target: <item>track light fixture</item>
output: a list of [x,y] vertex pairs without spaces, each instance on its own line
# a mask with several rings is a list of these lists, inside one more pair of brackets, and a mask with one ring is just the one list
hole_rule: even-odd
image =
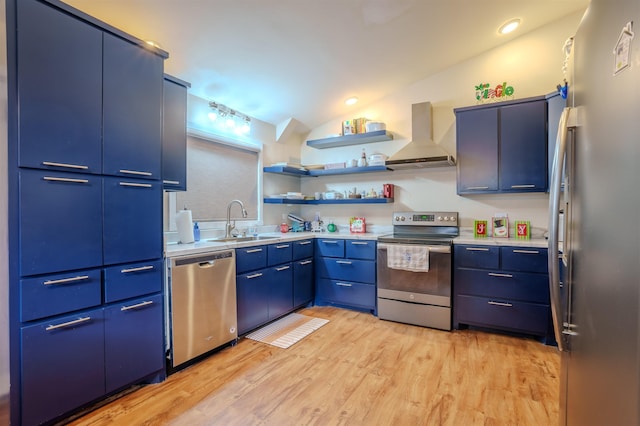
[[251,118],[245,114],[239,112],[230,108],[225,105],[213,101],[209,101],[209,106],[211,110],[208,114],[209,119],[215,123],[221,130],[230,131],[239,134],[246,134],[250,132],[251,126]]

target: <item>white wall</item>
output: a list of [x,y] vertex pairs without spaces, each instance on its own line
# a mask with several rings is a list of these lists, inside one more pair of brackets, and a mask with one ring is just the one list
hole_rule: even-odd
[[[373,104],[354,112],[348,117],[340,117],[315,129],[308,135],[308,139],[322,138],[340,133],[342,120],[360,117],[383,120],[395,137],[394,141],[369,144],[361,146],[326,149],[316,149],[301,145],[302,164],[319,164],[344,161],[359,157],[363,147],[368,155],[375,152],[391,155],[411,140],[411,104],[426,101],[433,102],[433,136],[435,141],[455,156],[455,119],[453,108],[476,104],[474,86],[484,81],[494,86],[505,81],[515,88],[515,99],[552,93],[563,78],[562,67],[564,56],[562,48],[566,39],[574,34],[583,13],[576,13],[490,51],[445,70],[438,74],[415,83]],[[451,210],[460,212],[462,227],[472,226],[474,219],[489,219],[495,212],[507,212],[512,219],[530,220],[533,227],[547,228],[548,194],[479,195],[463,197],[456,195],[456,171],[454,167],[383,173],[337,176],[321,178],[303,178],[301,188],[307,194],[330,189],[345,190],[355,186],[359,189],[378,189],[382,183],[394,183],[396,187],[395,203],[387,205],[306,206],[302,208],[303,217],[310,219],[317,210],[325,218],[330,218],[345,226],[350,216],[366,216],[368,224],[389,225],[392,212],[398,210]]]

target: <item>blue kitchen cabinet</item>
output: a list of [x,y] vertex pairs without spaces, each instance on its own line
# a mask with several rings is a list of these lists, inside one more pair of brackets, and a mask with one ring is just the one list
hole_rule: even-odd
[[269,306],[268,302],[269,294],[270,275],[271,269],[262,269],[254,271],[243,273],[236,276],[237,312],[238,334],[241,335],[250,331],[269,321]]
[[191,84],[165,74],[164,80],[163,109],[162,152],[162,173],[163,189],[173,191],[186,191],[187,187],[186,127],[187,117],[187,91]]
[[101,266],[103,262],[102,251],[102,177],[94,175],[85,175],[62,172],[31,169],[21,169],[19,173],[20,257],[20,275],[25,276]]
[[544,95],[520,100],[460,108],[455,109],[457,141],[457,192],[462,195],[482,193],[545,192],[548,188],[548,173],[547,102]]
[[293,301],[293,267],[289,258],[289,262],[271,267],[271,272],[269,276],[268,310],[269,320],[275,319],[292,311],[294,306]]
[[468,325],[536,336],[547,343],[555,342],[549,328],[550,313],[550,303],[547,266],[547,248],[503,246],[502,247],[478,245],[454,245],[454,328],[460,328]]
[[161,180],[162,138],[163,74],[163,58],[130,42],[105,32],[103,38],[103,174]]
[[314,239],[306,239],[304,240],[296,240],[292,242],[293,247],[292,248],[292,260],[300,260],[309,258],[313,257],[314,253]]
[[148,262],[144,262],[120,265],[108,267],[104,269],[104,299],[105,303],[109,303],[149,294],[161,292],[163,279],[163,259],[159,259]]
[[296,260],[293,263],[293,307],[298,308],[306,305],[313,301],[314,295],[314,265],[313,258],[306,258],[308,259]]
[[374,240],[336,239],[325,238],[316,240],[315,266],[315,304],[320,305],[333,305],[367,311],[376,313],[376,262],[375,258],[376,244]]
[[16,47],[21,53],[17,66],[20,101],[18,105],[19,133],[19,166],[100,174],[102,170],[102,137],[101,133],[102,115],[102,31],[36,0],[22,0],[17,3],[17,23],[19,30]]
[[102,308],[44,321],[21,328],[20,333],[22,355],[21,372],[21,425],[37,425],[58,417],[75,408],[91,402],[105,394],[105,361],[104,316]]
[[267,267],[267,253],[268,249],[267,245],[262,245],[260,246],[254,246],[236,249],[236,273],[239,274],[249,271],[261,269]]
[[104,176],[104,225],[102,239],[105,265],[153,259],[158,259],[162,257],[162,184],[158,181],[142,180]]
[[282,243],[269,244],[267,248],[267,265],[270,266],[276,265],[292,261],[292,254],[293,244],[290,242],[280,242]]
[[105,362],[106,392],[111,392],[164,370],[164,347],[163,304],[162,295],[156,294],[151,296],[121,302],[105,308],[104,314]]

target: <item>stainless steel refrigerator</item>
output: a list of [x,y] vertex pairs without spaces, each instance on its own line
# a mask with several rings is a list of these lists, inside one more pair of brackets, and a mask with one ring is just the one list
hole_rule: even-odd
[[[550,195],[549,244],[550,289],[552,297],[552,310],[561,357],[560,422],[567,425],[639,425],[640,420],[640,40],[635,39],[633,23],[640,23],[640,2],[636,0],[592,0],[575,35],[568,63],[568,91],[567,106],[560,121]],[[564,211],[564,242],[558,243],[559,211]],[[563,254],[559,263],[558,250]]]

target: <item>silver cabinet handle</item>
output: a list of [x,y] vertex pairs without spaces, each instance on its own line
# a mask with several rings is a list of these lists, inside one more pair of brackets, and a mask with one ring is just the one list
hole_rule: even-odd
[[119,182],[120,187],[121,186],[130,187],[150,188],[153,186],[150,184],[135,183],[127,182]]
[[290,266],[284,266],[282,267],[277,267],[276,270],[277,271],[279,272],[282,271],[289,269],[290,269]]
[[55,325],[50,325],[44,329],[47,331],[49,331],[57,329],[69,327],[75,325],[86,322],[91,320],[91,317],[84,317],[76,320],[73,320],[68,322]]
[[180,183],[179,181],[167,180],[163,180],[163,184],[172,185],[180,185]]
[[43,176],[43,180],[48,181],[60,182],[75,183],[89,183],[89,180],[87,179],[64,178],[63,178],[47,176]]
[[511,303],[507,303],[499,302],[489,301],[488,304],[498,306],[508,307],[512,307],[513,305]]
[[513,276],[512,274],[494,273],[488,273],[489,276],[496,277],[513,278]]
[[275,248],[278,249],[282,249],[290,247],[290,245],[288,244],[285,244],[281,245],[276,245]]
[[244,252],[248,253],[254,253],[263,251],[263,249],[261,248],[258,248],[254,249],[249,249]]
[[320,242],[327,244],[338,244],[338,241],[334,240],[323,240]]
[[541,252],[537,250],[527,250],[515,249],[514,248],[513,253],[526,254],[538,254]]
[[336,263],[339,264],[343,264],[350,265],[353,263],[350,261],[337,260]]
[[44,285],[53,285],[64,284],[68,283],[81,281],[89,279],[89,275],[82,275],[84,276],[79,276],[68,278],[53,280],[48,280],[43,282]]
[[313,262],[310,260],[307,260],[299,262],[300,265],[305,265],[310,264]]
[[537,186],[533,184],[519,184],[517,185],[511,185],[511,188],[515,189],[528,188],[534,188]]
[[154,266],[148,265],[146,266],[139,267],[133,268],[123,269],[122,268],[121,273],[130,273],[144,271],[149,270],[153,270],[154,268]]
[[335,283],[337,286],[346,287],[352,287],[352,284],[348,283],[337,282]]
[[487,186],[477,186],[473,187],[468,187],[464,189],[471,190],[482,190],[489,189],[489,187]]
[[125,174],[129,174],[143,176],[152,176],[152,172],[138,171],[122,169],[118,172]]
[[489,250],[489,248],[479,247],[466,247],[465,249],[468,251],[481,251],[488,252]]
[[247,279],[251,279],[260,277],[264,274],[260,273],[255,273],[257,274],[247,275],[246,277]]
[[308,241],[304,241],[297,243],[300,245],[306,245],[311,244],[311,241],[310,241],[306,240]]
[[136,309],[153,304],[155,302],[151,301],[143,301],[143,302],[133,305],[128,306],[124,306],[119,310],[123,311],[126,311]]
[[48,166],[61,167],[75,169],[86,170],[90,167],[83,165],[79,165],[64,163],[52,162],[44,161],[43,160],[42,165]]
[[350,243],[353,245],[367,245],[370,243],[365,242],[353,241]]

